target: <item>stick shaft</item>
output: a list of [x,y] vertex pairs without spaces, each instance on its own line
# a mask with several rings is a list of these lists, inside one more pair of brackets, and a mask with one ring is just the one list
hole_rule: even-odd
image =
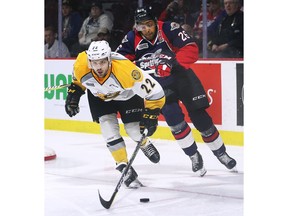
[[109,201],[104,200],[101,196],[100,193],[99,189],[98,191],[99,197],[101,203],[104,208],[108,209],[111,207],[112,203],[113,202],[115,197],[119,190],[124,180],[124,178],[130,168],[131,167],[134,160],[139,150],[141,145],[145,139],[148,132],[146,128],[145,130],[140,141],[138,142],[136,147],[127,165],[122,173],[122,174],[119,180],[111,197]]
[[70,84],[62,84],[64,85],[53,86],[44,88],[44,92],[49,91],[60,89],[70,86]]

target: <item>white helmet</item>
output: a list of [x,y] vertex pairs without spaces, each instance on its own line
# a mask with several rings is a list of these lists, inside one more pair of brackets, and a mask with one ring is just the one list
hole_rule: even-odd
[[91,42],[91,43],[87,51],[86,52],[89,60],[97,60],[107,58],[108,58],[109,63],[111,60],[111,49],[108,42],[104,40],[100,41],[95,41]]

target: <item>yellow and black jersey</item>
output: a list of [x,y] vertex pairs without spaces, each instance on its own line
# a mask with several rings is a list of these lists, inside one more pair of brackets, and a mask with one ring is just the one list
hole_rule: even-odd
[[116,100],[124,101],[130,99],[136,94],[145,99],[145,107],[152,109],[158,108],[162,108],[165,102],[165,98],[163,90],[160,84],[152,77],[147,73],[144,72],[129,60],[120,54],[112,52],[111,59],[111,66],[108,72],[105,77],[99,78],[96,74],[93,69],[89,68],[87,55],[85,51],[79,54],[74,64],[73,75],[74,83],[82,87],[82,90],[89,89],[94,96],[100,98],[105,101]]

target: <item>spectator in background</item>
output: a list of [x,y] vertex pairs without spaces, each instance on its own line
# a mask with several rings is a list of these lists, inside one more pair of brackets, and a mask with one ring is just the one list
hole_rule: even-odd
[[58,27],[58,15],[57,17],[58,10],[58,0],[45,0],[45,13],[44,11],[45,18],[44,23],[45,21],[45,27],[50,26]]
[[164,11],[163,10],[158,19],[158,20],[163,21],[169,21],[176,22],[181,25],[183,24],[187,24],[191,26],[195,25],[194,24],[193,18],[191,14],[190,13],[190,8],[189,1],[187,0],[175,0],[171,2],[170,2]]
[[92,2],[90,14],[84,21],[78,35],[79,39],[79,45],[78,52],[81,52],[88,49],[89,46],[92,41],[97,40],[97,36],[100,29],[103,28],[107,28],[110,32],[112,29],[113,25],[113,21],[111,18],[111,16],[105,13],[104,12],[102,5],[102,3],[98,1],[94,1],[96,2]]
[[72,46],[76,43],[78,42],[78,33],[80,29],[83,22],[83,18],[81,16],[78,12],[73,10],[71,2],[68,0],[63,0],[62,5],[62,39],[63,41],[67,46],[72,55]]
[[111,33],[108,29],[104,27],[99,30],[95,41],[100,41],[104,40],[108,42],[110,47],[112,51],[116,51],[115,50],[118,46],[119,44],[114,40],[110,40],[112,39],[111,37]]
[[215,28],[213,24],[216,23],[216,30],[209,35],[210,40],[208,43],[208,57],[213,58],[243,58],[243,11],[240,10],[241,6],[238,0],[224,0],[224,7],[225,11],[220,14],[212,25],[210,26]]
[[[221,13],[223,11],[221,7],[220,0],[208,0],[207,3],[207,28],[209,28],[209,27]],[[193,34],[192,34],[197,44],[200,49],[198,50],[200,51],[202,50],[203,34],[203,13],[202,10],[198,17],[193,28]]]
[[70,56],[69,50],[65,44],[66,43],[61,42],[60,54],[59,51],[59,41],[55,38],[57,38],[57,35],[54,28],[51,26],[49,26],[45,28],[45,49],[45,58],[69,58]]

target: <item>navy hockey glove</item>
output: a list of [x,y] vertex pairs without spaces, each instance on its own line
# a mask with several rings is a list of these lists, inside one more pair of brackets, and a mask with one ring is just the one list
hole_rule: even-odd
[[175,65],[177,62],[175,58],[175,54],[173,52],[169,51],[163,51],[159,56],[158,60],[156,64],[155,72],[156,76],[161,77],[166,77],[171,75],[171,71],[174,64]]
[[148,131],[147,136],[152,136],[156,130],[158,123],[158,117],[160,113],[160,109],[158,108],[153,110],[146,108],[142,111],[142,117],[139,124],[140,126],[140,131],[141,135],[144,131],[146,127]]
[[81,96],[86,93],[82,90],[82,88],[72,83],[71,84],[68,88],[68,93],[65,104],[65,110],[67,114],[71,117],[75,116],[78,112],[79,114],[79,101]]

